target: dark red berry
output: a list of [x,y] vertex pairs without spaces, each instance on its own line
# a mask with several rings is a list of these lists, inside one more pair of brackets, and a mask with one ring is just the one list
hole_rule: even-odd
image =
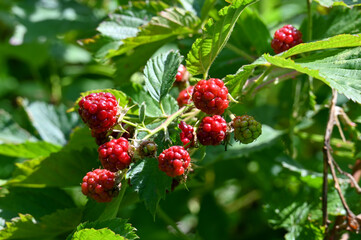
[[274,37],[271,43],[271,46],[276,54],[280,53],[289,49],[303,42],[302,39],[302,33],[294,27],[291,25],[286,25],[276,31],[274,35]]
[[191,103],[192,101],[192,96],[194,87],[193,86],[189,86],[189,87],[185,89],[180,92],[178,97],[177,100],[179,107],[183,107],[183,106]]
[[158,158],[159,163],[159,167],[161,171],[165,172],[168,176],[173,177],[179,176],[183,174],[190,164],[190,157],[188,152],[181,146],[172,146],[161,153]]
[[212,78],[208,80],[202,80],[197,83],[194,88],[193,92],[192,99],[196,107],[202,111],[208,114],[215,114],[219,115],[224,113],[224,111],[228,106],[229,103],[227,99],[228,89],[224,85],[223,80]]
[[86,124],[91,128],[94,133],[99,133],[108,131],[112,127],[114,126],[117,120],[117,113],[118,103],[115,97],[110,93],[101,92],[99,93],[93,93],[86,96],[81,99],[78,103],[79,107],[78,111],[81,117],[85,124]]
[[178,126],[182,131],[180,134],[180,138],[182,142],[185,149],[189,148],[194,146],[194,130],[192,126],[187,124],[183,121],[182,120]]
[[117,192],[115,184],[115,173],[104,169],[97,169],[87,173],[85,177],[83,178],[83,182],[81,186],[83,194],[88,196],[92,198],[98,202],[111,202],[112,198]]
[[227,131],[227,124],[225,120],[220,116],[219,115],[215,115],[211,117],[208,116],[203,118],[197,130],[197,137],[199,142],[203,145],[217,145],[221,143],[226,137]]
[[102,145],[98,148],[99,158],[103,167],[108,170],[114,172],[121,170],[128,167],[129,166],[131,162],[131,158],[128,153],[129,149],[129,145],[128,141],[124,138],[123,139],[122,137],[118,139],[114,139]]
[[187,70],[185,66],[181,64],[178,68],[178,71],[175,77],[176,81],[177,82],[181,82],[186,80],[185,75],[186,77]]

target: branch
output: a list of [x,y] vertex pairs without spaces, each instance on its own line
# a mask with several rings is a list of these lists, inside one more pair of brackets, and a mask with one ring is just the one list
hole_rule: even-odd
[[335,164],[339,172],[349,177],[355,187],[357,191],[359,191],[359,187],[356,181],[352,175],[343,171],[338,165],[335,161],[331,153],[332,149],[330,143],[330,141],[334,125],[337,124],[337,116],[336,107],[337,95],[337,91],[333,89],[332,92],[332,98],[330,106],[330,112],[325,134],[323,151],[324,155],[324,164],[323,187],[323,199],[322,205],[323,219],[323,223],[327,229],[328,218],[327,213],[327,180],[328,168],[330,168],[335,187],[339,196],[343,206],[347,214],[347,221],[348,227],[350,227],[354,230],[358,231],[360,227],[359,221],[355,215],[350,209],[343,194],[336,173],[335,168]]

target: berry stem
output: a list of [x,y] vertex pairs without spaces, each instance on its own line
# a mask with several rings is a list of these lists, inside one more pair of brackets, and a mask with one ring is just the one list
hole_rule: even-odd
[[163,115],[163,116],[167,116],[163,107],[163,106],[162,102],[159,103],[161,111]]
[[159,205],[157,208],[157,213],[158,217],[160,217],[164,222],[172,227],[177,233],[179,237],[185,240],[189,240],[190,239],[186,234],[182,232],[172,218],[171,218],[165,213]]
[[185,106],[179,109],[179,110],[168,117],[161,125],[156,128],[152,130],[149,130],[149,134],[144,137],[143,140],[145,140],[149,138],[159,132],[163,130],[166,132],[167,132],[167,128],[170,123],[175,119],[181,115],[186,111],[187,107]]
[[247,93],[247,95],[250,95],[256,88],[256,87],[260,85],[267,76],[272,70],[274,68],[271,64],[271,66],[268,66],[266,70],[261,74],[259,78],[255,80],[253,84],[250,88]]

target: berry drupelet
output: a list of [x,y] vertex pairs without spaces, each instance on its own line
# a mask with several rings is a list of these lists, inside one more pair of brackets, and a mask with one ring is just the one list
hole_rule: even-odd
[[260,136],[262,132],[262,127],[260,123],[255,120],[252,116],[244,115],[242,116],[238,116],[234,118],[232,122],[232,126],[234,130],[234,136],[235,140],[245,144],[251,143],[252,142]]
[[178,126],[181,130],[182,131],[180,134],[180,138],[182,142],[185,149],[190,148],[188,147],[193,147],[195,143],[194,142],[194,130],[192,126],[187,124],[183,121],[182,120]]
[[125,138],[121,137],[118,139],[114,139],[102,145],[98,148],[99,158],[103,167],[108,170],[114,172],[121,170],[128,167],[129,166],[131,162],[131,158],[128,153],[129,149],[129,144],[128,142]]
[[199,142],[203,145],[218,145],[226,138],[227,130],[227,124],[225,120],[220,116],[219,115],[215,115],[211,117],[208,116],[203,118],[197,130],[197,138]]
[[160,170],[164,172],[169,176],[172,177],[176,177],[182,175],[189,166],[190,164],[190,156],[188,152],[181,146],[173,146],[167,149],[166,149],[159,155],[158,159],[159,165],[158,165]]
[[104,169],[97,169],[87,173],[83,179],[83,183],[81,184],[82,192],[83,194],[88,196],[92,198],[98,202],[110,202],[117,192],[116,185],[115,177],[115,173]]
[[227,99],[228,89],[224,85],[223,80],[212,78],[208,80],[202,80],[197,83],[194,88],[193,92],[192,99],[196,107],[205,113],[213,115],[217,114],[218,115],[223,114],[225,109],[227,108],[229,103]]
[[275,32],[274,37],[271,43],[271,46],[276,54],[280,53],[289,49],[303,42],[302,39],[302,33],[296,29],[296,28],[291,25],[286,25],[279,29]]
[[93,133],[99,133],[108,131],[112,127],[114,126],[117,120],[117,115],[118,103],[114,95],[110,93],[101,92],[99,93],[93,93],[86,96],[81,99],[78,103],[79,107],[78,111],[84,123],[88,125],[91,129]]
[[192,99],[191,100],[192,96],[194,87],[193,86],[189,86],[189,87],[185,89],[180,92],[178,97],[177,100],[179,107],[182,107],[190,103],[191,103]]

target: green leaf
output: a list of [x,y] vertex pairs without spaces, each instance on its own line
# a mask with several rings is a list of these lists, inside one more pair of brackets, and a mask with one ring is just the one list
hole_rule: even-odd
[[72,234],[68,236],[67,240],[68,240],[72,239],[73,235],[77,232],[84,229],[93,229],[98,230],[102,229],[107,228],[116,234],[117,234],[129,240],[132,240],[140,238],[135,234],[136,229],[129,224],[126,220],[118,218],[114,218],[114,219],[104,221],[100,221],[90,222],[81,223]]
[[103,36],[106,36],[115,40],[120,40],[131,37],[135,37],[139,31],[138,27],[147,23],[144,19],[144,15],[135,15],[128,11],[120,14],[109,14],[109,20],[101,22],[97,29]]
[[36,140],[36,138],[34,137],[28,132],[20,127],[12,118],[10,114],[1,109],[0,110],[0,143],[13,143],[11,144],[21,143],[30,140]]
[[39,134],[44,141],[58,145],[65,145],[69,137],[70,133],[75,126],[79,124],[79,118],[78,114],[74,113],[66,113],[66,108],[64,105],[56,106],[48,104],[44,102],[35,102],[28,104],[24,103],[24,108],[30,119],[32,124]]
[[175,75],[176,77],[178,67],[181,63],[181,57],[179,52],[175,52],[171,50],[165,54],[161,54],[153,58],[148,61],[144,70],[145,80],[146,87],[152,98],[159,102],[167,95],[175,80]]
[[225,84],[232,96],[233,95],[238,95],[241,91],[244,84],[253,71],[257,66],[257,60],[255,63],[247,65],[243,65],[235,74],[231,75],[227,75],[225,78]]
[[[74,208],[75,206],[74,202],[66,192],[58,188],[32,188],[12,187],[7,189],[8,193],[0,197],[0,201],[1,217],[7,220],[17,216],[19,212],[20,213],[28,213],[35,217],[35,218],[39,218],[45,215],[50,214],[59,209]],[[26,198],[26,201],[23,199]]]
[[99,89],[97,90],[93,90],[85,92],[83,92],[79,95],[81,95],[75,102],[73,108],[69,109],[68,108],[68,112],[77,111],[79,107],[78,104],[81,99],[86,96],[92,93],[107,92],[113,94],[119,103],[119,106],[123,107],[127,105],[128,101],[127,95],[121,91],[113,89]]
[[177,8],[169,8],[159,13],[159,16],[153,17],[148,24],[141,28],[141,30],[136,37],[129,38],[123,39],[123,45],[121,45],[117,51],[111,51],[108,55],[108,57],[112,57],[123,54],[139,46],[150,43],[165,40],[169,41],[174,38],[184,35],[192,34],[196,33],[200,21],[198,17],[189,12],[187,12],[183,9]]
[[301,240],[311,240],[309,239],[316,240],[323,240],[324,238],[324,236],[325,230],[323,226],[319,226],[311,222],[308,222],[307,224],[302,227],[302,230],[298,238],[296,239]]
[[47,142],[40,141],[38,142],[28,142],[17,144],[1,144],[0,147],[0,154],[3,155],[15,157],[28,158],[28,159],[40,157],[45,157],[51,154],[51,153],[59,151],[61,148],[60,146],[52,144]]
[[307,74],[322,81],[342,94],[343,94],[348,98],[361,104],[361,65],[359,64],[361,60],[361,47],[351,49],[326,51],[308,57],[299,59],[295,61],[277,56],[271,56],[267,54],[263,56],[265,60],[274,65],[279,67],[293,69],[299,72]]
[[249,5],[257,1],[258,0],[236,0],[229,6],[225,7],[219,11],[218,15],[220,19],[215,23],[213,19],[209,19],[205,27],[202,37],[199,38],[193,43],[191,51],[187,54],[187,69],[190,73],[194,75],[203,74],[208,74],[209,69],[215,59],[223,49],[227,42],[239,17],[244,9]]
[[7,222],[6,227],[0,231],[0,239],[54,239],[55,237],[68,232],[75,228],[80,222],[82,211],[77,208],[70,209],[60,210],[47,216],[41,217],[39,223],[35,218],[29,214],[19,214],[19,217],[12,220],[12,222]]
[[165,200],[166,191],[171,189],[172,178],[168,176],[163,172],[159,170],[158,165],[158,161],[153,158],[145,158],[147,159],[140,160],[135,163],[131,164],[131,167],[127,174],[127,178],[130,178],[132,188],[139,193],[140,198],[145,204],[148,210],[154,215],[156,212],[157,207],[161,198]]
[[[280,162],[283,168],[286,169],[291,172],[295,173],[300,180],[307,184],[307,185],[316,189],[320,189],[322,186],[323,181],[323,177],[322,173],[311,171],[307,169],[298,162],[288,157],[282,156],[276,158],[276,161]],[[331,177],[333,176],[329,175],[329,179],[333,178]]]
[[341,5],[342,6],[352,7],[361,5],[361,1],[359,0],[346,0],[342,1],[336,0],[314,0],[317,2],[321,5],[325,7],[329,7]]
[[302,43],[278,55],[284,58],[286,58],[297,54],[314,51],[334,48],[351,47],[357,47],[361,45],[361,34],[355,35],[345,34],[341,34],[343,35],[338,35],[330,38],[314,42],[306,43]]
[[[330,9],[330,13],[326,15],[318,14],[313,14],[313,22],[318,24],[312,24],[312,39],[323,39],[341,34],[357,34],[361,28],[361,12],[355,8],[351,9],[342,7],[335,7]],[[308,31],[306,31],[308,22],[307,18],[302,24],[301,29],[300,29],[303,33],[303,39],[308,39]]]
[[262,134],[257,140],[252,143],[248,144],[241,144],[237,142],[232,142],[232,146],[228,146],[227,151],[223,151],[219,150],[225,146],[220,146],[209,148],[207,148],[207,153],[206,157],[201,164],[210,164],[216,161],[222,161],[220,160],[239,158],[247,155],[253,152],[261,150],[267,147],[276,142],[276,140],[284,133],[281,131],[273,129],[269,126],[263,125],[262,128]]
[[110,230],[106,228],[104,228],[99,230],[91,229],[83,229],[79,231],[77,231],[71,239],[74,240],[82,240],[86,239],[99,240],[105,240],[103,239],[112,240],[124,240],[126,239],[116,234]]
[[[140,105],[144,102],[146,106],[145,110],[145,114],[147,117],[151,117],[155,118],[159,117],[163,115],[162,111],[160,110],[159,103],[155,100],[147,93],[141,89],[136,84],[135,88],[137,89],[131,89],[127,92],[130,96],[134,102]],[[168,94],[163,99],[161,103],[162,103],[164,110],[167,115],[170,115],[178,110],[178,106],[177,102],[172,96]]]
[[83,128],[75,131],[69,143],[61,150],[59,152],[53,153],[45,159],[36,159],[17,164],[17,169],[13,179],[9,180],[5,185],[18,186],[59,187],[74,186],[78,186],[81,180],[87,172],[100,166],[98,160],[97,148],[93,138],[91,137],[89,129]]

